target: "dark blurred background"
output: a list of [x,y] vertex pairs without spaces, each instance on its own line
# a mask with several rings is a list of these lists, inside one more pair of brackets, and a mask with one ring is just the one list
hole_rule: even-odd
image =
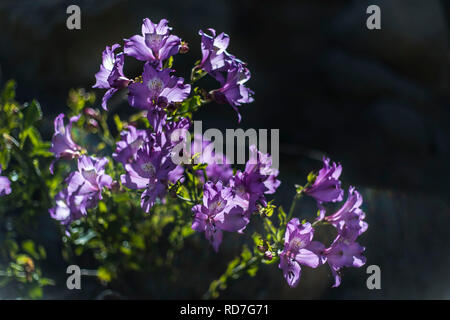
[[[46,116],[41,130],[46,138],[51,138],[53,117],[58,113],[65,112],[69,88],[83,87],[88,88],[94,84],[104,47],[140,32],[142,19],[147,16],[155,22],[167,17],[175,33],[190,44],[191,52],[174,60],[178,75],[187,77],[193,62],[201,57],[198,30],[211,27],[229,34],[231,39],[229,51],[248,63],[253,76],[248,85],[255,91],[255,102],[240,108],[244,120],[239,125],[233,109],[224,105],[209,105],[196,116],[204,121],[203,128],[279,128],[281,136],[280,160],[282,185],[276,199],[286,207],[294,193],[294,183],[303,183],[308,172],[319,167],[324,153],[344,165],[342,180],[345,186],[354,185],[363,193],[369,229],[359,240],[366,247],[367,265],[380,265],[382,273],[382,290],[367,290],[365,268],[346,270],[341,288],[332,290],[328,267],[305,271],[298,289],[289,289],[276,266],[264,267],[255,278],[245,278],[231,285],[222,298],[377,298],[446,298],[450,298],[450,241],[448,229],[450,224],[450,111],[450,69],[449,30],[450,2],[446,0],[377,0],[339,1],[334,0],[276,1],[253,0],[225,1],[178,0],[150,1],[98,0],[94,1],[34,0],[4,1],[0,1],[0,53],[1,83],[13,77],[18,83],[18,101],[38,99]],[[164,274],[130,278],[129,287],[114,289],[122,295],[130,298],[198,298],[204,293],[209,282],[224,271],[225,263],[238,253],[239,236],[228,235],[220,255],[215,255],[206,244],[194,242],[182,255],[187,267],[176,286],[166,286]],[[87,280],[82,292],[49,289],[45,298],[96,298],[104,290],[96,280]],[[381,30],[368,30],[366,8],[373,3],[381,7]],[[68,30],[66,9],[72,3],[81,7],[81,30]],[[314,203],[306,201],[295,213],[307,217],[314,211]],[[53,272],[65,277],[65,266],[55,257]],[[126,66],[126,75],[137,75],[141,70],[137,65]],[[111,103],[126,106],[125,97],[117,96]]]

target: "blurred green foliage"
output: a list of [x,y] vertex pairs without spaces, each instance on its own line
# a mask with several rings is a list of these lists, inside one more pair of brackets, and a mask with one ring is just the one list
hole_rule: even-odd
[[0,298],[18,297],[23,298],[41,298],[43,293],[42,287],[53,284],[51,279],[45,278],[38,264],[47,256],[45,248],[40,244],[34,242],[33,238],[37,238],[39,215],[47,215],[47,209],[51,202],[48,191],[50,186],[57,178],[51,177],[48,172],[49,158],[53,156],[48,150],[50,144],[43,141],[39,132],[36,127],[42,118],[42,111],[38,102],[34,100],[30,103],[20,104],[15,100],[15,81],[8,81],[0,96],[0,164],[11,181],[13,186],[13,193],[0,199],[0,285],[8,295]]

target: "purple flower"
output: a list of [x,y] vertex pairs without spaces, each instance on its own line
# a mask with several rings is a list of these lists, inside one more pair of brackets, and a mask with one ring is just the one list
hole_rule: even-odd
[[241,120],[241,116],[237,107],[245,103],[250,103],[254,101],[252,95],[255,93],[244,85],[250,79],[251,75],[249,70],[241,65],[240,65],[231,69],[227,73],[226,80],[222,83],[222,87],[218,89],[212,91],[212,95],[215,101],[219,103],[231,105],[233,109],[237,112],[238,116],[238,122],[242,121]]
[[136,155],[136,153],[143,145],[148,139],[147,130],[137,130],[133,125],[128,125],[127,130],[121,132],[121,140],[116,143],[116,151],[112,155],[113,159],[120,162],[124,165],[134,159]]
[[263,193],[268,194],[273,194],[282,182],[276,179],[279,173],[278,169],[272,168],[272,159],[269,154],[265,154],[257,150],[256,145],[251,145],[249,149],[250,149],[251,158],[247,161],[244,172],[251,176],[252,176],[251,183],[254,188],[259,189],[256,185],[262,184],[264,186]]
[[333,202],[342,201],[344,192],[341,187],[341,183],[339,180],[342,170],[342,166],[333,162],[332,166],[329,165],[330,159],[324,157],[323,160],[324,166],[319,172],[312,186],[304,189],[304,192],[317,200],[319,204],[326,202]]
[[50,209],[49,208],[49,212],[52,218],[61,222],[61,224],[65,225],[70,224],[71,220],[72,222],[71,216],[71,212],[72,212],[68,204],[68,196],[67,189],[64,189],[57,194],[55,198],[56,205]]
[[201,35],[201,43],[202,59],[197,68],[201,68],[212,76],[223,85],[226,81],[226,74],[232,69],[245,67],[246,63],[238,59],[233,55],[226,51],[230,40],[228,35],[223,32],[216,36],[216,30],[209,28],[210,35],[200,30],[198,35]]
[[[11,189],[10,184],[11,184],[10,180],[6,177],[2,176],[0,176],[0,196],[4,196],[10,194],[12,190]],[[2,166],[0,164],[0,175],[2,171]]]
[[244,214],[243,208],[233,202],[233,196],[229,187],[225,187],[220,180],[216,183],[208,182],[204,185],[203,203],[196,205],[192,208],[194,215],[194,219],[192,225],[192,229],[199,232],[205,232],[205,236],[213,246],[214,250],[217,252],[222,241],[223,235],[223,231],[236,232],[243,229],[248,224],[249,220]]
[[167,69],[160,71],[156,69],[147,62],[144,67],[143,76],[143,83],[134,83],[129,85],[129,102],[131,106],[141,109],[150,110],[157,106],[163,108],[174,102],[182,102],[189,95],[191,88],[189,84],[183,85],[184,79],[175,77],[170,75],[173,70]]
[[[55,206],[49,209],[50,216],[54,219],[58,221],[63,225],[68,226],[72,222],[81,218],[83,214],[80,208],[83,202],[84,198],[83,196],[78,196],[74,195],[70,196],[66,187],[56,195],[55,200]],[[89,208],[93,207],[93,201],[88,206]],[[86,208],[86,202],[83,206]]]
[[64,123],[64,114],[60,114],[55,118],[54,122],[55,132],[52,138],[52,147],[48,150],[54,154],[56,159],[51,163],[50,167],[50,171],[53,175],[53,167],[55,162],[60,158],[65,159],[71,159],[76,158],[80,156],[81,147],[76,144],[72,139],[71,134],[72,124],[80,119],[81,115],[75,116],[70,118],[69,123],[65,128]]
[[71,173],[66,180],[68,186],[57,194],[55,198],[55,206],[48,210],[52,218],[59,221],[63,225],[68,227],[70,223],[81,218],[87,214],[87,210],[95,207],[102,196],[101,194],[104,187],[110,189],[113,181],[111,177],[105,173],[104,168],[108,161],[106,158],[98,159],[86,156],[83,156],[78,159],[78,171]]
[[191,126],[191,121],[186,118],[181,118],[177,121],[171,121],[158,126],[162,129],[155,129],[154,137],[155,135],[155,141],[163,148],[169,152],[173,149],[174,146],[182,142],[186,143],[190,126]]
[[96,82],[93,88],[109,89],[108,90],[103,97],[102,102],[102,107],[107,111],[107,102],[119,89],[127,87],[131,80],[124,76],[123,72],[124,58],[123,52],[116,55],[115,56],[114,51],[121,46],[116,44],[110,47],[108,45],[102,54],[102,63],[99,71],[95,74]]
[[235,175],[231,178],[230,183],[234,197],[234,201],[240,205],[241,207],[245,208],[245,213],[247,217],[250,217],[252,213],[256,211],[257,206],[256,206],[258,202],[265,202],[263,194],[258,189],[258,192],[254,192],[248,182],[248,175],[238,170]]
[[159,133],[163,132],[164,129],[167,124],[167,115],[166,111],[162,108],[158,107],[153,107],[147,111],[147,118],[152,128],[154,133]]
[[259,202],[266,206],[266,200],[263,194],[273,194],[281,183],[276,177],[279,173],[277,169],[272,168],[272,160],[270,156],[257,150],[256,146],[252,145],[250,149],[251,158],[247,161],[244,172],[238,170],[230,181],[230,186],[231,186],[237,202],[246,209],[246,215],[249,216],[256,210],[256,204]]
[[[183,182],[183,167],[176,165],[172,160],[172,151],[175,145],[181,142],[186,137],[183,133],[188,131],[190,124],[189,119],[182,118],[177,121],[166,122],[166,112],[158,107],[156,107],[148,111],[148,117],[154,132],[150,130],[140,133],[134,129],[128,134],[124,134],[121,145],[122,153],[128,161],[123,163],[127,173],[121,176],[122,184],[131,189],[145,189],[141,196],[141,206],[147,213],[155,203],[158,198],[162,200],[166,194],[169,181],[173,183],[177,181]],[[178,137],[172,136],[178,130],[182,130]],[[115,153],[119,155],[119,150]]]
[[203,159],[208,165],[205,169],[206,175],[208,179],[209,180],[214,182],[221,181],[226,184],[227,183],[228,183],[233,175],[233,171],[232,166],[225,162],[225,157],[223,164],[215,163],[217,162],[213,159],[203,158]]
[[341,282],[341,277],[340,272],[343,267],[356,267],[358,268],[362,266],[366,263],[366,258],[361,254],[364,252],[365,248],[355,242],[349,242],[342,239],[338,237],[329,248],[324,251],[324,254],[330,267],[333,276],[335,281],[333,287],[338,287]]
[[357,237],[367,230],[368,225],[364,220],[365,216],[364,212],[360,209],[362,202],[362,196],[352,187],[350,187],[348,198],[342,207],[332,215],[325,217],[324,215],[317,220],[325,220],[337,229],[338,233],[335,239],[330,247],[326,249],[323,244],[317,245],[312,249],[321,259],[321,263],[327,262],[330,268],[335,281],[333,287],[338,287],[341,282],[341,277],[340,272],[343,267],[360,267],[365,264],[366,259],[362,254],[365,249],[356,242]]
[[145,189],[141,196],[141,206],[145,212],[149,212],[150,208],[155,204],[157,198],[163,198],[167,191],[168,182],[175,182],[183,177],[183,168],[175,165],[170,158],[170,153],[163,151],[159,145],[148,142],[140,149],[137,152],[135,160],[131,163],[125,164],[125,169],[127,173],[121,176],[122,184],[131,189]]
[[[198,155],[198,158],[196,158],[197,163],[204,163],[208,165],[205,170],[208,180],[213,182],[222,181],[222,183],[226,185],[230,180],[233,175],[233,170],[230,164],[230,162],[225,155],[217,153],[214,149],[214,143],[208,140],[204,140],[202,135],[198,135],[200,136],[195,136],[194,140],[191,146],[191,155]],[[203,171],[199,170],[197,173],[200,179],[203,181]]]
[[201,43],[202,59],[199,68],[204,69],[207,73],[213,74],[217,71],[223,71],[229,64],[233,57],[226,52],[230,40],[228,35],[222,32],[216,37],[216,32],[213,28],[208,29],[212,35],[205,33],[201,30],[199,31],[199,35],[201,35]]
[[96,205],[97,201],[102,199],[102,191],[104,187],[110,189],[113,181],[111,177],[105,173],[104,168],[108,162],[107,158],[98,159],[93,157],[83,156],[78,159],[78,170],[70,174],[66,181],[68,184],[67,192],[69,197],[73,197],[78,196],[77,200],[80,210],[83,214],[87,214],[86,210]]
[[237,107],[244,103],[250,103],[255,100],[251,96],[255,93],[244,85],[251,77],[250,71],[245,66],[246,64],[226,51],[229,44],[229,36],[223,32],[216,36],[216,31],[213,29],[208,29],[212,35],[204,33],[201,29],[199,32],[202,38],[201,42],[202,60],[198,67],[203,69],[213,77],[221,84],[221,88],[211,91],[212,96],[216,102],[224,104],[230,104],[238,114],[238,121],[241,122],[241,116]]
[[367,230],[368,224],[364,221],[365,217],[365,214],[360,208],[363,199],[359,192],[355,190],[356,189],[350,186],[347,200],[341,208],[336,212],[332,215],[325,217],[324,219],[335,227],[336,227],[341,237],[349,241],[355,241],[357,238],[359,236]]
[[315,269],[320,263],[320,257],[311,249],[317,244],[312,241],[313,237],[314,231],[310,223],[301,224],[297,218],[290,220],[286,228],[284,250],[280,253],[280,259],[279,268],[283,270],[284,277],[290,287],[297,287],[301,274],[301,265],[305,265]]
[[321,265],[327,262],[331,270],[335,283],[334,281],[333,287],[338,287],[341,282],[341,270],[345,267],[354,267],[358,268],[362,266],[366,263],[366,259],[363,255],[365,248],[353,241],[349,241],[338,235],[329,248],[327,248],[321,243],[316,241],[311,243],[310,249],[319,257]]
[[175,146],[182,144],[181,147],[184,147],[187,140],[188,135],[191,124],[190,120],[186,118],[181,118],[176,121],[167,121],[167,115],[165,111],[157,107],[148,112],[148,118],[153,130],[149,135],[149,140],[151,144],[159,147],[161,151],[172,156],[173,156],[172,152],[177,152],[173,150]]
[[168,25],[168,21],[166,19],[162,19],[156,26],[150,19],[146,18],[143,20],[142,31],[142,35],[135,35],[128,39],[124,39],[124,53],[137,59],[143,61],[149,61],[154,65],[160,69],[162,68],[162,64],[164,60],[178,53],[182,41],[176,36],[170,34],[171,29]]

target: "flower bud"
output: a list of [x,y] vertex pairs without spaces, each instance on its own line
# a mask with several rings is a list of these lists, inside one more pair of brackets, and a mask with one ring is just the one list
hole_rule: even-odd
[[184,54],[189,52],[189,47],[187,42],[182,41],[181,44],[179,51],[180,54]]
[[100,120],[100,114],[99,110],[91,108],[87,108],[83,110],[86,116],[93,118],[97,120]]
[[271,261],[273,259],[273,255],[272,252],[268,251],[267,250],[264,254],[264,260]]
[[98,129],[99,127],[99,126],[98,122],[94,119],[90,118],[87,123],[87,127],[89,130],[93,130],[94,131]]

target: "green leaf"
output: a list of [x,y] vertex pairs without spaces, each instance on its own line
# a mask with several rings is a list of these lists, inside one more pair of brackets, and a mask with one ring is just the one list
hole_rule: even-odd
[[120,118],[117,114],[114,114],[113,118],[117,129],[119,133],[120,132],[123,130],[123,124]]
[[248,248],[247,246],[244,246],[243,250],[241,254],[242,262],[246,262],[252,258],[252,254]]
[[259,269],[259,265],[257,264],[255,264],[251,266],[247,271],[248,274],[252,277],[254,277],[258,271]]
[[98,206],[99,212],[101,213],[105,213],[107,212],[107,208],[106,204],[103,201],[99,201]]
[[48,151],[51,146],[52,145],[48,142],[41,142],[39,145],[35,146],[35,148],[31,151],[30,155],[33,157],[53,157],[54,155],[52,152]]
[[207,73],[206,71],[202,69],[197,68],[192,72],[191,77],[191,81],[194,82],[198,81],[200,79],[206,75]]
[[165,61],[164,65],[164,69],[168,68],[172,68],[173,64],[173,60],[174,60],[173,56],[171,56]]
[[272,199],[263,210],[263,214],[268,217],[270,217],[273,215],[274,209],[277,207],[271,203],[274,201]]
[[308,175],[307,180],[309,184],[313,184],[315,181],[317,176],[316,175],[314,172],[310,172]]
[[23,250],[34,258],[37,259],[40,257],[36,249],[34,242],[31,240],[26,240],[22,242],[22,248]]
[[187,225],[182,228],[182,236],[185,238],[195,233],[195,232],[190,225]]
[[285,231],[281,229],[277,229],[279,230],[276,233],[276,238],[277,242],[281,243],[283,240],[284,235]]
[[192,117],[191,113],[197,110],[202,104],[203,103],[200,95],[196,94],[191,97],[188,98],[182,102],[181,107],[177,110],[177,114],[183,114],[183,116],[185,116]]
[[112,280],[112,276],[111,272],[104,267],[100,267],[98,270],[97,275],[100,280],[106,282],[110,282]]
[[199,95],[195,95],[187,99],[183,102],[183,106],[187,106],[188,110],[192,110],[202,105],[201,96]]
[[39,280],[39,284],[42,286],[55,285],[55,283],[52,279],[46,278],[40,278]]
[[252,236],[252,238],[254,242],[255,245],[258,246],[263,245],[263,238],[262,240],[261,235],[256,232],[254,232]]
[[38,248],[39,254],[42,259],[46,259],[46,252],[45,248],[41,245],[39,245]]
[[141,235],[133,234],[131,237],[131,243],[133,247],[140,249],[145,249],[145,241],[143,237]]
[[20,137],[21,145],[23,146],[26,140],[28,137],[30,141],[35,148],[42,148],[43,143],[39,132],[35,127],[31,126],[25,129],[20,133]]
[[281,206],[278,209],[278,214],[279,224],[280,226],[284,226],[286,224],[286,220],[287,218],[286,214]]
[[8,82],[6,83],[1,95],[3,103],[10,102],[11,102],[15,99],[15,95],[16,83],[14,80],[8,80]]
[[[194,171],[206,169],[206,167],[209,165],[205,163],[201,163],[199,164],[195,164],[193,165],[193,169]],[[196,157],[197,154],[200,154],[198,153],[197,152],[194,156],[193,158],[193,160],[195,156]]]
[[132,252],[130,248],[129,247],[121,246],[120,249],[120,251],[124,254],[128,256],[131,255]]
[[32,299],[38,299],[42,297],[43,293],[43,289],[37,284],[31,288],[28,292],[29,297]]
[[276,230],[277,231],[275,227],[270,219],[264,219],[264,226],[266,231],[272,234],[276,234]]
[[28,256],[24,254],[21,254],[17,256],[16,260],[17,264],[13,264],[12,262],[11,266],[15,269],[19,271],[21,271],[23,270],[22,265],[24,265],[33,264],[33,260]]
[[2,148],[1,144],[0,147],[0,165],[2,166],[3,170],[6,168],[10,159],[10,148],[6,147],[7,148]]
[[33,100],[30,104],[26,105],[22,112],[23,112],[24,116],[24,128],[28,128],[32,126],[35,122],[42,119],[42,112],[40,104],[35,100]]

